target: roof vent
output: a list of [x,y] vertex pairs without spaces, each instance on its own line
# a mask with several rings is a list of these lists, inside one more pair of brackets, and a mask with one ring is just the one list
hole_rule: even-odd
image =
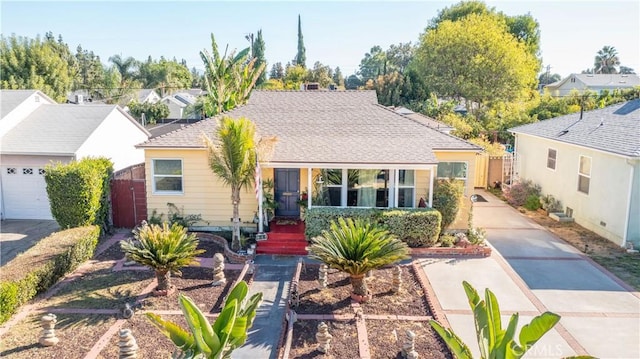
[[76,104],[82,104],[84,101],[84,96],[80,94],[76,94],[78,95],[75,95],[75,100]]
[[305,89],[308,90],[319,90],[320,86],[319,87],[319,83],[309,83],[305,85]]

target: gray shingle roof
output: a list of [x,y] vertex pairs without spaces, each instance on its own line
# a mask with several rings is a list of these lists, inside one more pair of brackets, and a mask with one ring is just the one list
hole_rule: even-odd
[[[276,136],[278,140],[271,162],[310,163],[351,163],[428,164],[438,163],[432,150],[447,149],[474,151],[481,150],[476,146],[453,136],[448,135],[398,114],[378,104],[375,91],[254,91],[248,103],[225,114],[233,118],[246,117],[255,122],[260,134],[264,136]],[[151,148],[204,148],[203,135],[213,136],[216,126],[216,119],[207,119],[174,132],[149,140],[139,146]]]
[[630,157],[640,157],[640,99],[614,105],[601,109],[584,112],[582,120],[579,120],[580,114],[576,113],[517,127],[510,129],[511,132],[536,136],[566,143],[574,144]]
[[117,110],[117,105],[97,105],[85,106],[56,104],[52,105],[47,104],[41,106],[18,124],[2,138],[1,149],[2,154],[32,154],[67,155],[74,154],[93,132],[105,119],[111,112]]
[[551,89],[560,87],[561,86],[572,78],[583,83],[588,87],[600,88],[603,87],[615,89],[616,88],[628,88],[638,86],[640,86],[640,76],[633,74],[572,74],[560,81],[547,85],[546,87]]
[[[12,111],[34,93],[39,92],[38,90],[0,90],[0,119],[3,118]],[[50,102],[55,103],[55,102],[42,93],[40,91],[40,95],[46,98]]]

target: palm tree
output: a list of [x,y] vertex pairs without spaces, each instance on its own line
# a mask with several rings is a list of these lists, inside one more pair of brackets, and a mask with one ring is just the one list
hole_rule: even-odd
[[269,157],[275,144],[275,137],[257,138],[255,124],[247,118],[232,119],[228,117],[224,117],[219,120],[214,140],[205,137],[205,141],[209,155],[209,164],[212,171],[226,185],[231,186],[231,199],[233,207],[233,222],[232,249],[236,250],[240,249],[240,221],[239,216],[240,190],[254,185],[255,177],[256,162],[258,153],[263,161]]
[[617,68],[620,64],[620,61],[617,55],[617,50],[612,46],[605,46],[600,50],[598,51],[595,58],[594,67],[594,72],[597,74],[613,74],[617,73]]
[[257,81],[265,68],[266,62],[256,66],[257,58],[253,58],[248,61],[250,49],[246,48],[236,55],[233,51],[228,54],[228,45],[222,57],[220,54],[213,34],[211,35],[212,49],[211,55],[207,50],[200,51],[200,55],[205,67],[204,77],[207,94],[201,98],[194,110],[197,114],[203,112],[209,117],[232,109],[239,105],[246,103]]
[[121,55],[117,54],[110,57],[108,61],[112,62],[120,74],[122,82],[132,79],[134,76],[134,69],[138,66],[138,62],[133,57],[129,57],[124,60]]
[[135,241],[128,240],[120,243],[122,249],[128,259],[154,269],[158,285],[156,291],[168,291],[171,287],[171,273],[180,274],[180,268],[198,263],[195,257],[205,251],[197,249],[198,240],[195,234],[187,234],[187,229],[175,223],[170,228],[166,222],[161,226],[144,224],[134,232]]
[[353,298],[359,301],[369,300],[370,294],[364,279],[365,274],[371,270],[409,258],[409,248],[405,243],[392,236],[389,232],[373,224],[359,219],[355,220],[339,218],[337,223],[332,221],[329,231],[323,231],[321,236],[313,239],[313,243],[309,248],[309,257],[321,261],[331,268],[337,269],[350,275],[353,294]]

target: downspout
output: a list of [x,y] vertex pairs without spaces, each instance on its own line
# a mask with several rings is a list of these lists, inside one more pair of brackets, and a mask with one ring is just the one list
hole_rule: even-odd
[[633,187],[634,173],[635,169],[634,164],[632,160],[625,161],[631,166],[630,171],[629,181],[628,198],[625,220],[623,240],[622,243],[622,247],[626,247],[627,242],[629,233],[629,227],[631,211],[632,197]]
[[428,204],[431,209],[433,207],[432,202],[433,204],[433,198],[434,178],[434,171],[437,170],[437,166],[435,165],[433,165],[430,171],[430,176],[429,191],[429,195]]

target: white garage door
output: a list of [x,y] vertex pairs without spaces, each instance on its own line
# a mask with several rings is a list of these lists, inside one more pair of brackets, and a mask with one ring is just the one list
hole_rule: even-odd
[[51,214],[49,202],[46,190],[46,184],[44,178],[44,171],[41,167],[1,166],[2,181],[3,207],[5,218],[10,219],[53,219]]

